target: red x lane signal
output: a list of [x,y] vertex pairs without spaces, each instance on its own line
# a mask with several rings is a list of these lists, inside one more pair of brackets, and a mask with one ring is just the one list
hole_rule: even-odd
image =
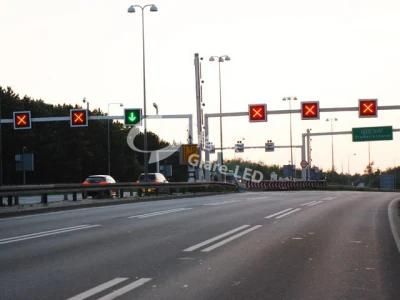
[[263,122],[267,121],[267,105],[265,104],[251,104],[250,103],[248,112],[249,114],[249,121],[252,122]]
[[377,117],[378,110],[377,103],[377,99],[360,99],[359,102],[359,116],[360,118],[365,117]]
[[318,101],[311,101],[307,102],[301,102],[301,116],[303,120],[315,120],[320,118],[319,103]]
[[31,112],[29,111],[20,111],[18,112],[13,112],[13,117],[14,129],[31,129]]
[[73,127],[87,127],[88,125],[88,119],[87,110],[85,109],[71,109],[70,112],[70,126]]

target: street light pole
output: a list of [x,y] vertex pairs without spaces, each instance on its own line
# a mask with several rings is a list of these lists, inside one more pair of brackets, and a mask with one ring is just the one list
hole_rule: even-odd
[[156,12],[158,11],[157,7],[153,4],[149,4],[144,6],[136,5],[131,5],[128,9],[128,13],[135,13],[135,8],[140,8],[142,13],[141,12],[142,22],[142,58],[143,80],[143,110],[144,138],[144,172],[145,180],[147,180],[148,174],[148,169],[147,150],[148,146],[147,145],[147,124],[146,120],[147,116],[146,105],[146,79],[145,56],[145,40],[144,15],[144,11],[146,7],[150,7],[150,12]]
[[[160,166],[159,155],[159,151],[156,151],[156,161],[157,159],[156,166],[156,172],[159,173],[160,173]],[[155,102],[153,102],[153,107],[154,107],[156,111],[156,114],[158,117],[159,113],[159,108],[157,103]]]
[[291,160],[290,158],[291,167],[290,165],[291,171],[291,178],[293,181],[293,169],[292,171],[293,165],[293,150],[292,133],[292,120],[291,105],[291,101],[295,101],[298,99],[295,97],[287,97],[282,99],[284,101],[288,101],[289,105],[289,115],[290,133],[290,154]]
[[89,114],[89,103],[86,98],[85,96],[82,101],[84,103],[86,103],[86,108]]
[[350,159],[352,156],[356,156],[356,153],[351,154],[353,155],[348,155],[348,166],[347,164],[348,171],[347,169],[349,176],[350,174]]
[[370,142],[368,142],[368,166],[371,167],[371,155]]
[[221,55],[223,56],[211,56],[208,60],[212,62],[217,60],[218,61],[219,87],[219,107],[220,115],[219,119],[220,127],[220,139],[221,157],[221,166],[223,163],[223,136],[222,117],[222,89],[221,70],[221,63],[226,61],[230,61],[230,57],[226,55]]
[[[110,125],[111,121],[109,118],[107,121],[107,158],[108,164],[107,162],[108,169],[107,167],[108,173],[106,174],[111,175],[111,154],[110,133]],[[123,107],[123,103],[117,103],[113,102],[115,103],[108,103],[107,116],[110,116],[110,105],[115,105],[117,104],[121,106],[119,107]]]
[[331,162],[332,166],[331,169],[333,173],[335,171],[334,160],[334,145],[333,128],[333,122],[339,120],[336,118],[327,118],[326,121],[331,123]]

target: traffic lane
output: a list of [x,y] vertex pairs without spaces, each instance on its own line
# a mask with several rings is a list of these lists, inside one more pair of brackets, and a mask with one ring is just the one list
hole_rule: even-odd
[[76,225],[76,220],[84,220],[90,222],[101,222],[115,218],[123,217],[128,214],[143,213],[159,210],[163,210],[181,207],[184,203],[193,202],[197,203],[225,199],[229,195],[223,195],[212,197],[197,197],[192,200],[191,198],[144,202],[132,203],[99,207],[84,208],[64,211],[13,217],[0,219],[0,238],[6,235],[18,235],[27,234],[31,231],[49,230],[53,227],[63,227]]
[[[101,207],[85,208],[73,210],[30,215],[0,219],[0,237],[2,232],[12,233],[12,230],[27,228],[50,221],[58,222],[59,226],[68,225],[74,226],[74,223],[68,223],[68,221],[82,218],[89,219],[92,217],[107,218],[112,218],[122,216],[125,212],[137,209],[137,213],[146,213],[146,209],[162,210],[181,206],[184,203],[191,206],[200,206],[204,204],[222,201],[241,200],[265,200],[278,198],[284,200],[287,198],[308,198],[331,195],[331,192],[292,192],[288,193],[280,192],[265,192],[235,193],[211,196],[180,199],[133,203]],[[26,234],[26,232],[15,232],[15,234]],[[97,219],[93,221],[100,221],[103,219]]]
[[[160,216],[143,220],[134,220],[120,219],[112,225],[107,226],[89,231],[69,233],[62,235],[33,240],[21,241],[21,245],[13,244],[2,245],[0,253],[0,262],[2,266],[0,282],[4,283],[4,299],[25,299],[33,294],[38,299],[53,299],[72,291],[76,288],[76,292],[98,282],[104,282],[111,278],[138,276],[143,273],[147,276],[147,270],[154,270],[161,269],[169,263],[175,263],[176,255],[193,234],[192,226],[196,227],[195,234],[205,230],[205,234],[229,229],[234,226],[246,210],[242,209],[233,209],[228,213],[222,213],[229,205],[216,207],[205,207],[188,216],[181,214]],[[252,218],[256,209],[247,212],[247,219]],[[137,273],[132,274],[132,270],[138,270]],[[26,283],[21,287],[20,282]],[[93,275],[93,268],[97,270]]]
[[[236,224],[252,222],[255,218],[262,219],[265,214],[287,207],[286,202],[277,199],[266,202],[262,201],[253,201],[249,204],[244,202],[228,202],[228,200],[221,201],[222,205],[209,205],[205,203],[195,209],[187,206],[183,206],[173,209],[166,206],[167,210],[151,209],[141,214],[136,211],[130,212],[125,210],[124,215],[112,218],[108,216],[106,221],[101,222],[97,219],[91,219],[73,218],[74,226],[61,228],[50,222],[46,222],[46,228],[41,227],[38,231],[32,230],[33,226],[30,224],[28,229],[23,229],[28,233],[21,235],[12,235],[8,234],[0,239],[0,245],[3,250],[0,254],[5,260],[22,259],[29,253],[51,254],[46,248],[48,242],[57,244],[59,239],[63,241],[71,236],[82,234],[82,231],[75,231],[70,234],[69,230],[82,226],[97,226],[95,240],[106,238],[111,241],[113,237],[119,238],[119,235],[129,234],[133,236],[141,236],[143,231],[149,232],[174,226],[180,227],[180,231],[175,231],[185,233],[188,229],[187,224],[192,224],[195,235],[206,237],[210,230],[218,231],[225,228],[225,223],[227,229]],[[24,247],[17,247],[21,243]],[[78,247],[78,244],[71,247]],[[8,247],[12,250],[7,251]],[[163,231],[160,236],[164,235]],[[208,204],[215,204],[215,202]]]
[[325,198],[330,199],[331,192],[292,192],[288,193],[278,192],[254,192],[250,193],[233,193],[213,196],[157,201],[144,202],[102,207],[86,208],[68,211],[46,213],[33,215],[0,219],[0,238],[6,238],[10,236],[29,234],[33,232],[37,232],[77,225],[77,219],[81,225],[81,220],[91,223],[101,223],[105,221],[123,217],[129,214],[142,214],[151,212],[178,208],[183,206],[200,207],[205,204],[214,205],[218,205],[218,202],[224,202],[221,204],[228,204],[232,201],[266,201],[279,199],[285,201],[298,201],[317,198]]
[[168,270],[153,283],[157,288],[139,290],[135,295],[140,299],[359,299],[400,299],[400,291],[397,286],[400,276],[400,258],[388,223],[387,206],[394,195],[370,193],[360,195],[351,201],[336,201],[326,205],[317,206],[279,220],[269,220],[269,226],[265,226],[249,235],[214,251],[205,253],[198,251],[192,253],[173,270]]
[[[148,270],[161,270],[170,264],[174,265],[176,258],[176,253],[180,253],[182,247],[194,242],[199,238],[218,234],[235,228],[239,225],[252,222],[258,214],[258,220],[265,214],[260,206],[243,204],[239,207],[235,205],[226,205],[215,207],[204,207],[200,209],[172,215],[164,215],[144,220],[133,220],[119,219],[112,224],[104,225],[100,228],[72,233],[46,238],[21,242],[21,247],[11,244],[3,245],[0,257],[2,267],[1,282],[6,283],[7,289],[6,299],[23,299],[34,291],[39,299],[51,299],[60,293],[64,295],[76,288],[76,292],[100,282],[104,282],[112,278],[139,276],[150,276]],[[275,201],[271,210],[281,209],[285,202]],[[30,282],[23,289],[14,281],[9,279],[16,279],[20,282]],[[54,270],[60,270],[60,273],[55,273]],[[138,271],[132,275],[132,270]],[[97,270],[93,275],[93,268]],[[60,286],[60,282],[67,283]],[[161,255],[159,249],[163,250]]]
[[[90,226],[94,224],[104,224],[123,218],[132,213],[131,217],[149,214],[149,216],[167,213],[173,213],[177,211],[208,206],[230,205],[239,202],[246,205],[253,205],[256,203],[263,203],[267,204],[278,200],[283,203],[293,201],[311,200],[314,197],[323,197],[320,199],[333,199],[336,197],[326,197],[327,193],[317,193],[315,192],[311,194],[307,193],[290,193],[286,194],[282,193],[261,193],[231,194],[214,197],[206,197],[209,199],[204,199],[200,197],[191,201],[192,207],[180,205],[188,201],[182,201],[176,200],[169,203],[158,202],[140,203],[113,206],[109,207],[87,208],[76,211],[72,211],[71,214],[58,212],[45,214],[41,215],[43,218],[36,218],[40,215],[11,218],[2,224],[0,234],[0,245],[3,239],[27,235],[33,235],[36,233],[44,233],[70,227],[82,226],[82,222],[86,222],[84,225]],[[321,201],[310,201],[313,202],[323,202]],[[250,204],[245,202],[250,200]]]

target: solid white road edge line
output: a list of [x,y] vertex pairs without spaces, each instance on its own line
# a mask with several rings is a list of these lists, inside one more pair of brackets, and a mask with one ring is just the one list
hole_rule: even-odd
[[400,218],[398,214],[398,208],[397,204],[400,200],[396,199],[391,201],[388,207],[388,213],[389,221],[392,233],[393,236],[398,250],[400,253],[400,234],[399,230],[400,224]]
[[209,239],[197,244],[183,250],[185,252],[190,252],[198,249],[215,241],[220,239],[224,237],[232,234],[243,229],[250,227],[250,225],[244,225],[234,229],[217,236],[213,238]]
[[77,295],[67,299],[68,300],[83,300],[88,298],[107,289],[120,283],[129,279],[130,278],[115,278],[111,280],[86,291]]
[[269,219],[281,214],[282,214],[288,211],[293,210],[293,208],[289,208],[284,210],[283,210],[273,214],[266,216],[265,219]]
[[301,208],[297,208],[284,214],[276,217],[276,219],[279,219],[291,214],[301,210]]
[[123,295],[130,291],[139,287],[152,280],[151,278],[142,278],[140,279],[135,281],[117,290],[116,290],[111,293],[104,296],[96,300],[111,300]]
[[237,234],[219,242],[209,247],[202,250],[200,251],[205,252],[209,252],[230,242],[242,236],[262,227],[262,225],[257,225],[248,229]]

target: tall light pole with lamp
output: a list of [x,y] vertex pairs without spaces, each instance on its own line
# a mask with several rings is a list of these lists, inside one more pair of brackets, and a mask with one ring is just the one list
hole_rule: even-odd
[[356,153],[352,153],[351,155],[348,155],[348,161],[347,168],[348,170],[347,171],[350,176],[350,158],[357,155]]
[[82,101],[84,103],[86,103],[86,108],[89,114],[89,103],[86,98],[85,96]]
[[[219,81],[219,102],[220,114],[223,114],[222,113],[222,92],[221,67],[221,63],[231,60],[229,56],[227,55],[224,55],[220,56],[211,56],[209,59],[210,62],[218,61]],[[219,119],[220,123],[220,138],[221,158],[221,166],[223,163],[223,135],[222,120],[222,116],[220,115]]]
[[[156,172],[159,173],[160,173],[160,166],[159,155],[159,151],[156,151],[157,158],[156,167]],[[159,108],[157,103],[155,102],[153,102],[153,106],[156,111],[156,114],[158,117],[159,113]]]
[[[112,120],[108,119],[107,122],[107,150],[108,166],[107,171],[108,169],[108,175],[111,175],[111,153],[110,134],[110,124]],[[108,103],[107,115],[110,116],[110,106],[113,105],[118,105],[123,108],[123,104],[121,103],[114,102],[112,103]]]
[[141,9],[142,25],[142,58],[143,80],[143,111],[144,119],[143,121],[144,127],[144,172],[145,180],[147,180],[148,174],[147,145],[147,124],[146,119],[147,115],[146,108],[146,79],[145,56],[145,40],[144,17],[144,12],[146,8],[150,8],[150,12],[157,12],[159,8],[153,4],[149,4],[144,6],[136,5],[131,5],[128,9],[128,13],[135,13],[137,8]]
[[291,102],[293,101],[297,101],[297,97],[286,97],[281,100],[286,101],[289,103],[289,114],[290,132],[290,154],[291,160],[290,158],[291,168],[291,178],[293,181],[293,169],[292,171],[293,165],[293,151],[292,132],[292,119],[291,106]]
[[334,138],[332,132],[333,134],[333,127],[334,122],[338,121],[338,119],[336,118],[328,118],[327,117],[326,122],[330,122],[331,128],[331,165],[332,163],[331,169],[333,173],[335,171],[334,160]]
[[154,107],[156,111],[156,115],[159,115],[159,108],[157,103],[153,102],[153,107]]

